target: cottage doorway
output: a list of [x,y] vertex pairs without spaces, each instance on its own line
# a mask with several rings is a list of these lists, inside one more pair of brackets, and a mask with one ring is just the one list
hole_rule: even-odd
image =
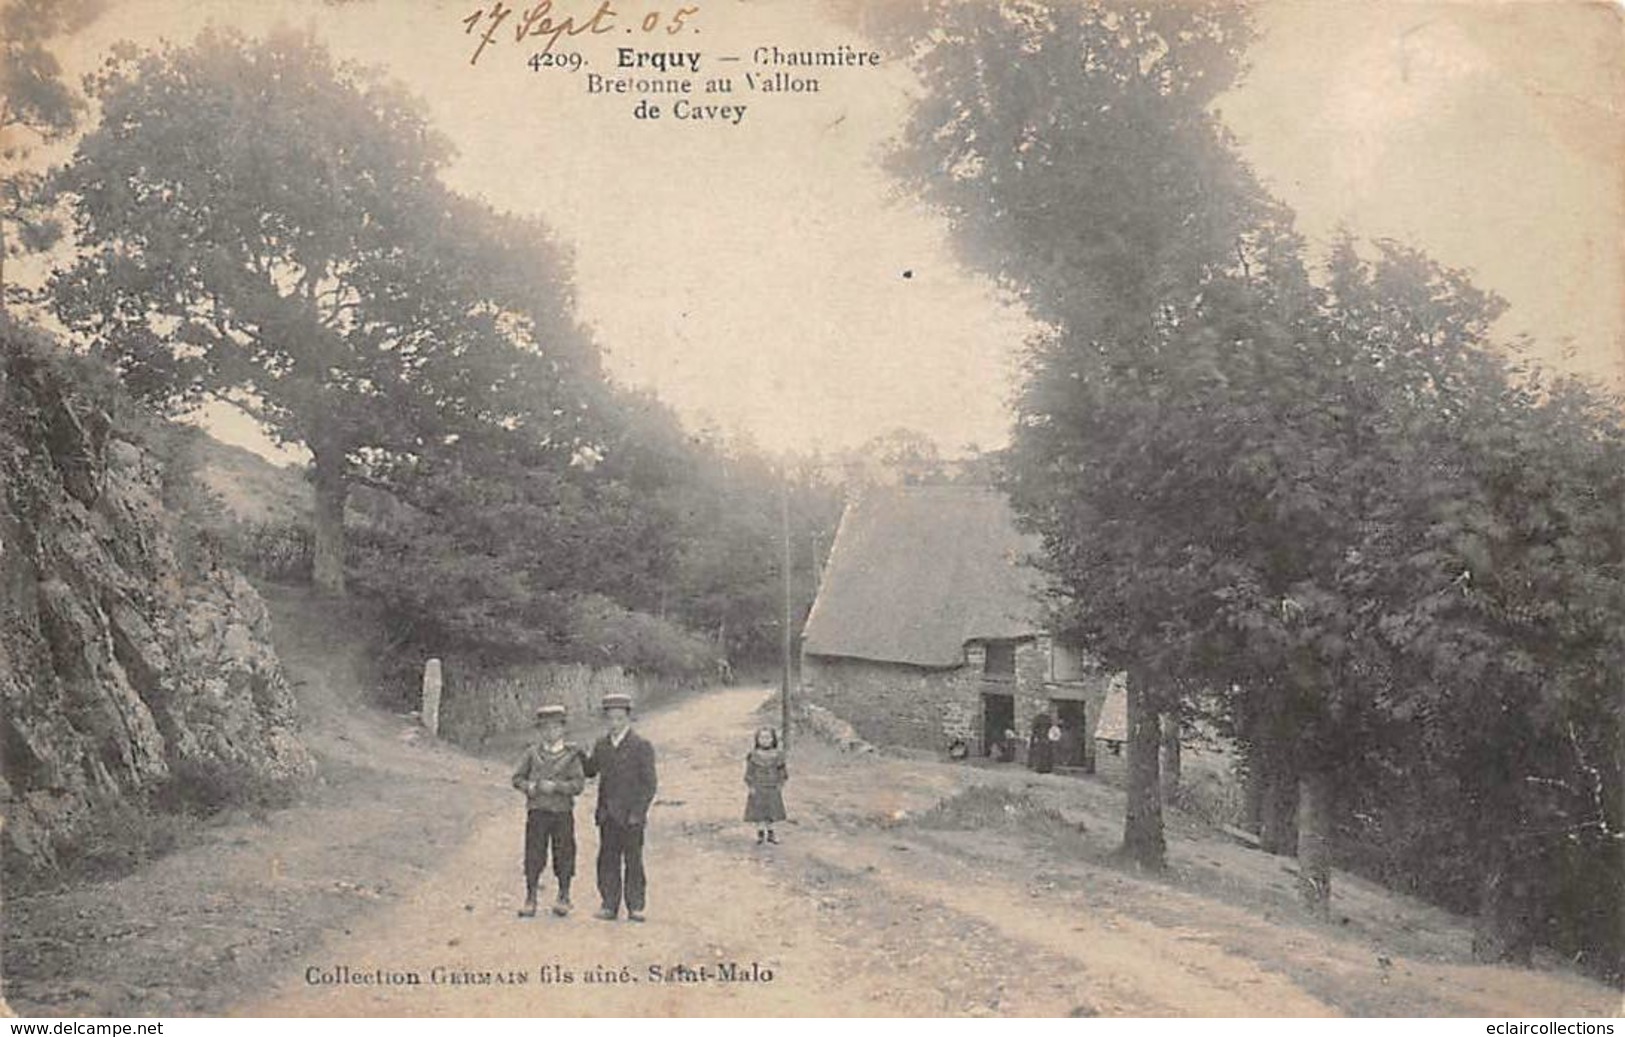
[[999,747],[1006,743],[1006,732],[1014,730],[1015,726],[1014,695],[985,692],[982,694],[983,714],[982,755],[993,756]]
[[1086,703],[1081,700],[1052,700],[1056,721],[1061,731],[1061,740],[1057,748],[1056,765],[1062,767],[1078,768],[1092,773],[1093,763],[1091,756]]

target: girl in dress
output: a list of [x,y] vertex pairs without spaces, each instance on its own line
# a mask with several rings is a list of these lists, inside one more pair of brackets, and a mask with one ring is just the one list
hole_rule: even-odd
[[775,822],[787,819],[781,789],[788,779],[787,767],[776,728],[765,727],[756,731],[754,748],[748,753],[744,780],[749,789],[743,820],[757,824],[757,843],[778,843],[773,826]]

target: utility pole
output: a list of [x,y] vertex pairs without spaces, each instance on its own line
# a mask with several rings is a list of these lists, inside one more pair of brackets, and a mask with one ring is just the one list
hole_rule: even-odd
[[791,735],[792,635],[792,599],[791,554],[787,468],[781,465],[780,478],[781,514],[781,566],[783,574],[782,678],[781,693],[781,736],[787,754]]

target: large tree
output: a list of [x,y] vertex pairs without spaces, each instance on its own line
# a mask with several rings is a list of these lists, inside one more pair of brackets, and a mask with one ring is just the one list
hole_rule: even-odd
[[[1620,844],[1621,474],[1618,405],[1569,388],[1550,393],[1508,367],[1489,334],[1502,303],[1412,249],[1380,242],[1374,262],[1339,242],[1318,288],[1288,216],[1253,184],[1208,108],[1233,71],[1247,32],[1234,9],[1004,6],[944,10],[919,50],[927,88],[898,156],[905,179],[949,214],[968,259],[1014,285],[1050,327],[1030,348],[1009,472],[1018,511],[1041,535],[1061,596],[1058,618],[1130,675],[1131,773],[1124,848],[1141,863],[1158,864],[1162,849],[1155,786],[1155,693],[1170,687],[1206,687],[1287,810],[1295,802],[1302,888],[1312,908],[1326,910],[1337,837],[1376,817],[1417,846],[1435,829],[1474,849],[1462,872],[1485,888],[1484,908],[1501,943],[1544,926],[1555,943],[1617,950],[1617,912],[1593,906],[1616,901]],[[1411,878],[1441,889],[1442,871],[1413,854]]]
[[257,42],[211,30],[190,47],[119,56],[94,83],[101,117],[55,182],[71,202],[79,248],[78,259],[52,276],[53,303],[62,321],[116,361],[135,391],[174,409],[214,396],[248,411],[283,441],[309,448],[316,492],[315,581],[324,591],[343,592],[343,506],[352,481],[407,466],[437,445],[496,432],[519,434],[565,458],[580,447],[584,399],[575,383],[596,378],[596,353],[572,318],[566,266],[543,229],[451,194],[437,178],[450,150],[411,100],[365,71],[336,61],[307,36],[284,32]]
[[[1124,846],[1133,860],[1158,868],[1163,855],[1157,761],[1158,713],[1165,709],[1182,603],[1191,601],[1191,565],[1141,525],[1125,519],[1105,555],[1077,534],[1111,502],[1095,495],[1105,458],[1086,458],[1098,419],[1110,415],[1105,432],[1141,465],[1154,464],[1168,398],[1172,315],[1191,306],[1211,272],[1233,266],[1250,230],[1273,212],[1209,107],[1234,82],[1251,32],[1244,10],[1232,4],[977,4],[929,4],[924,18],[899,28],[915,53],[925,90],[894,156],[894,167],[911,188],[945,212],[966,258],[1019,292],[1032,313],[1051,328],[1031,350],[1014,451],[1016,507],[1041,534],[1061,589],[1060,620],[1086,635],[1107,664],[1128,670],[1131,783]],[[1079,613],[1104,595],[1123,606],[1110,616]],[[1085,385],[1086,368],[1108,375]]]
[[1387,567],[1360,590],[1377,607],[1376,640],[1388,653],[1394,681],[1382,704],[1405,728],[1373,755],[1399,782],[1377,782],[1359,811],[1383,828],[1413,883],[1463,909],[1479,912],[1479,950],[1488,956],[1525,959],[1539,940],[1617,975],[1623,962],[1618,878],[1625,849],[1625,701],[1619,676],[1625,669],[1625,419],[1618,400],[1571,380],[1547,381],[1486,346],[1485,328],[1459,319],[1483,306],[1458,275],[1447,274],[1415,252],[1388,246],[1375,264],[1339,253],[1331,282],[1341,331],[1391,342],[1397,368],[1408,361],[1427,418],[1406,428],[1411,461],[1389,488]]

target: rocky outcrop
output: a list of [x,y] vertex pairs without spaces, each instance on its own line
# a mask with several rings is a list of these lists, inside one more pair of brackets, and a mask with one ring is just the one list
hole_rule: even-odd
[[220,805],[286,788],[314,768],[297,736],[294,700],[269,640],[269,620],[261,598],[164,499],[176,491],[151,443],[159,425],[121,427],[114,414],[130,407],[93,367],[69,364],[48,343],[12,324],[0,323],[0,735],[0,802],[8,863],[48,867],[62,849],[119,801]]

